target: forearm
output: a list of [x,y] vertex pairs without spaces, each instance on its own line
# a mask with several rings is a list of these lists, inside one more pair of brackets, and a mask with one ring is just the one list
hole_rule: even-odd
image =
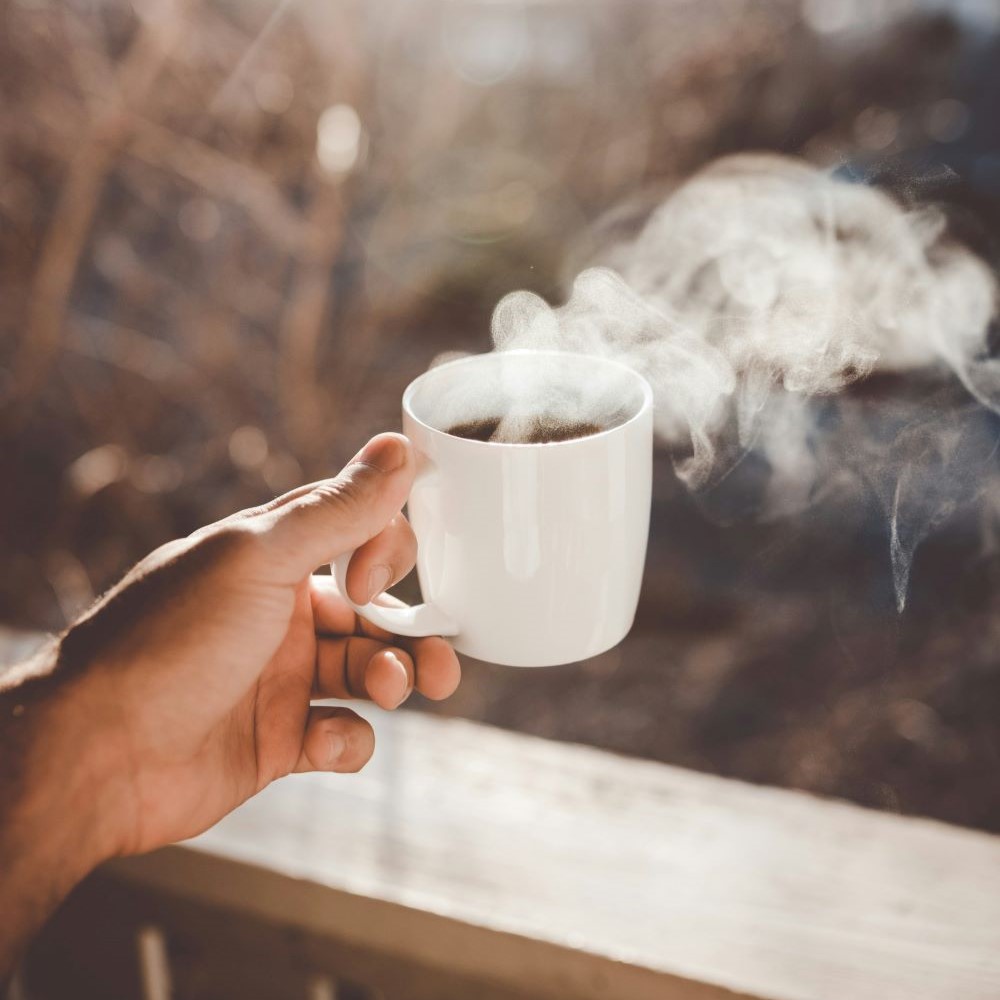
[[100,779],[99,742],[94,739],[87,697],[75,698],[78,685],[58,664],[58,647],[54,644],[31,660],[0,678],[0,916],[0,983],[10,973],[24,946],[73,886],[110,852],[111,787]]

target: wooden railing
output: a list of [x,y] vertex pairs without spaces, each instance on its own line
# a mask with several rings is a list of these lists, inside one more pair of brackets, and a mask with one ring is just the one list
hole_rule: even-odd
[[[368,709],[380,738],[375,758],[367,770],[354,776],[304,775],[280,781],[193,842],[109,865],[78,890],[35,947],[22,983],[31,1000],[60,996],[383,998],[387,1000],[501,1000],[514,997],[655,1000],[744,996],[780,1000],[996,1000],[1000,995],[1000,838],[914,819],[500,731],[467,722]],[[63,993],[66,979],[102,984],[103,993]]]

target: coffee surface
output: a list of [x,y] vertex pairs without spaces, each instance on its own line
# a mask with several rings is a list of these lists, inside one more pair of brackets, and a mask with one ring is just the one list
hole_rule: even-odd
[[501,429],[501,417],[492,417],[458,423],[447,429],[447,434],[472,440],[487,442],[538,444],[567,441],[599,433],[608,428],[595,423],[585,422],[564,422],[542,417],[519,423],[515,430],[509,426]]

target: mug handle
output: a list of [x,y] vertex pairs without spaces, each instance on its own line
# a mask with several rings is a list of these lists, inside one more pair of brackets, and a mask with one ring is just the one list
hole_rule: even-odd
[[458,625],[439,608],[427,603],[411,606],[397,607],[380,604],[375,601],[362,605],[355,604],[348,595],[346,582],[347,570],[354,551],[339,556],[330,564],[341,596],[355,612],[372,624],[397,635],[409,637],[422,637],[434,635],[453,636],[459,632]]

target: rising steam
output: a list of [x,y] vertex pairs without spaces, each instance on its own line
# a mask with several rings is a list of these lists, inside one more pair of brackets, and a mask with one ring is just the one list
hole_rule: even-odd
[[[764,459],[770,471],[758,514],[772,519],[801,509],[845,481],[862,482],[881,500],[890,522],[890,547],[898,608],[903,610],[914,549],[933,527],[994,483],[996,428],[987,412],[1000,403],[1000,362],[987,356],[986,335],[997,304],[993,273],[977,256],[949,238],[943,213],[934,206],[908,210],[876,188],[843,181],[800,161],[769,155],[741,155],[721,159],[694,176],[654,210],[637,236],[607,249],[598,266],[578,274],[566,305],[554,308],[530,292],[515,292],[498,303],[492,325],[497,349],[542,348],[614,356],[645,374],[656,392],[658,433],[675,449],[677,473],[694,491],[707,492],[750,452]],[[875,373],[923,373],[949,369],[965,389],[944,408],[920,398],[877,417],[841,391]],[[837,401],[835,414],[820,404],[831,396]]]

